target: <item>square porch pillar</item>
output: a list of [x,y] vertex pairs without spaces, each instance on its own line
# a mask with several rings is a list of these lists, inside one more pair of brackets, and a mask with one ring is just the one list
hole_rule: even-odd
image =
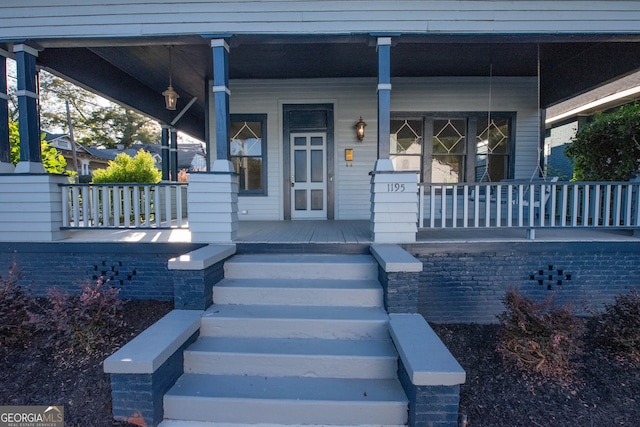
[[189,228],[191,232],[192,242],[201,243],[231,243],[237,239],[238,223],[238,207],[237,209],[239,187],[237,175],[234,171],[233,166],[228,160],[215,160],[212,173],[190,173],[188,192]]
[[17,89],[16,94],[18,98],[20,145],[20,160],[15,170],[16,173],[29,173],[33,174],[46,173],[41,158],[41,145],[39,115],[37,104],[38,96],[36,82],[37,71],[36,66],[37,50],[24,44],[18,44],[13,47],[16,54],[17,76]]
[[169,142],[170,126],[162,124],[161,127],[161,154],[162,176],[162,181],[169,181],[170,173],[170,151]]

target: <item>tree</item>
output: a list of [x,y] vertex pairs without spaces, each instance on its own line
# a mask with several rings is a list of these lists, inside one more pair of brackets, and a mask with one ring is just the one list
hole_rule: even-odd
[[[46,172],[54,174],[64,174],[66,173],[65,169],[67,164],[65,159],[57,150],[44,140],[44,134],[41,135],[41,151],[42,163]],[[9,134],[10,144],[11,160],[14,165],[18,163],[20,158],[20,144],[18,124],[10,119],[9,124]]]
[[108,148],[115,148],[121,144],[127,149],[135,143],[158,143],[160,139],[160,129],[155,122],[142,115],[111,102],[107,101],[88,91],[49,73],[42,71],[40,75],[40,103],[42,107],[41,118],[42,128],[50,130],[57,129],[68,131],[68,124],[65,101],[69,103],[71,119],[74,127],[74,138],[81,144],[89,146],[94,144]]
[[118,154],[114,160],[109,162],[109,166],[105,169],[100,169],[93,172],[93,183],[156,183],[160,181],[162,177],[161,173],[155,166],[155,162],[152,155],[148,152],[144,150],[140,150],[133,158],[125,153]]
[[572,144],[564,151],[574,164],[574,179],[580,181],[626,181],[634,177],[640,169],[640,103],[624,105],[615,111],[596,115],[593,120],[580,130],[574,138]]

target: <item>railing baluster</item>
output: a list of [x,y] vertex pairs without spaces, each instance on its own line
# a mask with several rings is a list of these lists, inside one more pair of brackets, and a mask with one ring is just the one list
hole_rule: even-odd
[[560,216],[561,226],[566,228],[568,213],[568,185],[564,184],[563,186],[562,184],[561,205]]
[[530,227],[534,226],[535,222],[535,188],[534,184],[529,184],[529,207],[528,205],[529,225]]
[[434,185],[430,185],[430,228],[435,228],[435,189]]
[[502,197],[502,185],[498,184],[496,187],[496,203],[495,201],[496,209],[496,224],[495,222],[496,227],[500,227],[502,226],[501,222],[502,220],[501,215],[502,207],[501,209],[502,203],[501,199]]
[[456,228],[457,226],[458,204],[458,186],[459,185],[455,184],[452,187],[452,204],[453,202],[452,209],[452,228]]
[[419,197],[419,204],[418,209],[419,207],[418,226],[419,228],[423,228],[424,222],[424,192],[426,187],[425,184],[421,183],[418,185]]
[[590,184],[585,184],[583,188],[582,219],[582,223],[581,225],[585,227],[589,226],[590,212],[590,203],[589,205],[590,197]]
[[635,215],[634,226],[640,226],[640,184],[634,184],[635,190]]
[[156,185],[155,188],[154,197],[155,219],[156,225],[157,227],[161,227],[161,220],[162,222],[161,213],[162,208],[161,197],[160,186]]
[[618,183],[614,188],[614,198],[615,196],[614,205],[614,224],[616,227],[620,225],[621,217],[621,187]]
[[172,192],[173,187],[171,186],[166,186],[165,189],[165,213],[166,227],[170,227],[172,222],[173,217],[172,213],[171,204],[172,196],[173,190]]
[[556,226],[557,203],[557,184],[551,184],[550,188],[550,192],[549,196],[551,201],[551,205],[549,215],[549,224],[552,228]]
[[578,223],[579,203],[579,190],[578,186],[576,184],[572,185],[572,219],[571,226],[576,227]]
[[140,221],[140,202],[141,204],[140,195],[140,186],[134,186],[132,187],[133,195],[133,208],[134,224],[135,228],[139,228],[141,224]]
[[78,187],[73,187],[72,190],[72,199],[73,203],[72,208],[73,206],[72,213],[73,211],[72,226],[77,228],[80,224],[80,205],[79,207],[80,201]]
[[512,226],[513,206],[513,185],[509,184],[508,183],[507,190],[507,226],[510,227]]
[[63,185],[62,190],[61,209],[62,207],[62,223],[64,227],[70,226],[69,211],[69,202],[70,194],[69,187]]
[[480,191],[480,187],[476,183],[475,187],[474,192],[475,190],[474,197],[474,210],[473,214],[474,218],[474,226],[475,228],[479,228],[479,207]]
[[466,228],[468,227],[469,213],[468,198],[469,200],[469,188],[466,184],[463,188],[463,227]]
[[124,227],[129,228],[131,224],[131,215],[130,217],[131,209],[131,198],[130,187],[125,185],[123,188],[123,198],[124,204],[123,213]]
[[632,195],[632,187],[629,183],[629,185],[625,185],[627,194],[625,204],[625,216],[624,225],[626,226],[630,226],[631,224],[631,217]]
[[440,188],[441,192],[441,228],[445,228],[446,226],[447,212],[447,202],[446,191],[446,187],[443,183]]
[[151,216],[152,212],[151,207],[151,187],[145,184],[144,189],[144,200],[145,198],[144,208],[145,214],[144,212],[145,217],[144,222],[145,227],[151,227]]
[[90,222],[91,204],[89,188],[85,186],[81,187],[82,201],[82,207],[83,227],[89,227]]
[[601,189],[599,184],[596,184],[594,187],[593,207],[594,205],[592,220],[593,218],[593,226],[598,227],[600,222],[601,210]]
[[604,216],[603,225],[608,228],[611,224],[611,218],[612,196],[612,188],[610,184],[607,184],[606,186],[604,204]]

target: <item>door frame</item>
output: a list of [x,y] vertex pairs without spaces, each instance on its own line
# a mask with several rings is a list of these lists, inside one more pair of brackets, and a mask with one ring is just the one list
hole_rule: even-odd
[[[291,145],[290,141],[291,133],[304,132],[322,132],[326,133],[326,152],[327,220],[334,220],[335,193],[334,178],[335,169],[334,166],[335,155],[334,144],[334,103],[321,103],[317,104],[282,104],[283,124],[283,176],[281,177],[283,185],[283,204],[284,220],[291,220],[291,192],[290,188],[291,166]],[[304,112],[315,113],[326,113],[326,118],[325,123],[292,123],[291,115]]]

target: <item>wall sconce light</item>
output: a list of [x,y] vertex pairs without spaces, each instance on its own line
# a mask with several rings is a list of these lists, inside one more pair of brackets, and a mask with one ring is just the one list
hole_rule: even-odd
[[169,56],[169,60],[170,80],[168,88],[161,94],[164,96],[166,109],[171,110],[176,110],[177,100],[179,96],[175,91],[172,86],[172,58],[171,56],[172,48],[170,48]]
[[358,122],[357,122],[355,126],[356,130],[356,136],[358,140],[358,141],[362,142],[365,136],[365,128],[367,125],[363,120],[361,116]]

